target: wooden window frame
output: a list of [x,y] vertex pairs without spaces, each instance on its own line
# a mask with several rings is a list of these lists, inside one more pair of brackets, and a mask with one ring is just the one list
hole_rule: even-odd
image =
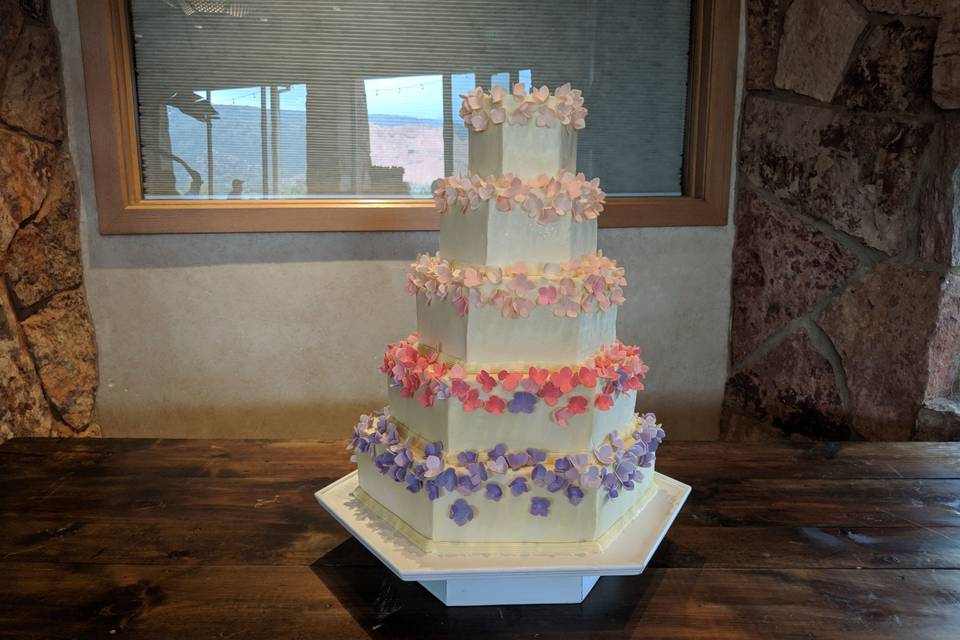
[[[85,0],[78,4],[100,234],[321,231],[438,230],[440,219],[429,199],[320,199],[218,200],[196,201],[143,199],[140,154],[137,138],[136,105],[133,83],[133,54],[129,28],[128,3],[124,0]],[[740,19],[740,0],[695,0],[691,26],[690,84],[684,170],[685,195],[673,197],[609,197],[599,221],[601,227],[717,226],[727,224],[732,158]]]

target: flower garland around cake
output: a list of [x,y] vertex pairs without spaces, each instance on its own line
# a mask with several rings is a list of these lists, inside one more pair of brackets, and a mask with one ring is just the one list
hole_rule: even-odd
[[552,95],[547,87],[533,88],[528,95],[524,83],[516,83],[509,94],[503,86],[494,85],[488,93],[479,86],[461,97],[462,101],[459,113],[465,125],[477,132],[485,131],[490,124],[501,124],[524,125],[532,120],[536,126],[550,128],[566,124],[576,129],[583,129],[588,111],[583,105],[584,101],[580,90],[572,89],[569,83],[556,88]]
[[548,224],[570,216],[577,222],[596,219],[603,210],[605,194],[599,187],[599,179],[587,180],[583,173],[574,174],[563,170],[555,178],[544,174],[525,182],[511,174],[506,174],[498,178],[493,176],[485,178],[475,174],[470,176],[439,178],[434,184],[433,194],[436,211],[441,214],[448,212],[454,205],[458,205],[461,213],[465,214],[479,208],[483,202],[494,200],[496,209],[503,212],[510,212],[515,204],[541,224]]
[[[507,490],[516,498],[530,491],[530,483],[551,493],[563,493],[574,507],[583,500],[586,491],[604,490],[607,499],[616,499],[622,491],[632,491],[643,476],[642,469],[653,467],[655,452],[666,435],[652,412],[635,417],[632,432],[625,438],[612,431],[593,452],[567,455],[548,460],[546,452],[531,448],[510,451],[502,442],[486,452],[471,450],[457,452],[455,465],[447,465],[443,442],[427,443],[419,450],[411,445],[411,437],[402,438],[402,428],[384,411],[363,415],[354,429],[352,439],[346,448],[361,454],[366,454],[372,459],[379,472],[406,486],[414,495],[423,491],[430,501],[438,499],[444,490],[462,495],[451,506],[448,516],[461,526],[474,519],[474,510],[465,499],[482,491],[485,499],[499,502]],[[532,497],[529,512],[532,516],[548,516],[551,502],[550,498]]]
[[[591,404],[600,411],[611,410],[615,400],[625,393],[642,390],[648,367],[640,357],[640,347],[625,345],[618,341],[602,348],[595,356],[579,367],[563,367],[553,371],[531,367],[526,372],[503,370],[491,372],[484,370],[469,375],[459,363],[450,365],[442,360],[438,352],[422,353],[418,347],[418,335],[414,332],[405,340],[388,345],[380,370],[389,377],[391,385],[399,389],[402,397],[415,399],[425,407],[431,407],[437,400],[457,399],[467,413],[480,409],[494,415],[532,413],[540,401],[553,408],[550,413],[551,421],[566,427],[572,417],[586,412]],[[583,387],[582,393],[575,393],[578,387]]]
[[575,318],[582,312],[607,311],[611,305],[623,305],[623,288],[626,284],[624,269],[598,251],[596,255],[585,255],[571,261],[560,263],[545,263],[537,273],[521,261],[510,267],[482,266],[456,266],[437,255],[421,254],[416,262],[412,263],[407,278],[407,291],[412,294],[422,293],[430,303],[435,298],[451,300],[460,316],[467,315],[469,307],[490,304],[498,307],[505,318],[526,318],[537,305],[553,306],[554,316]]

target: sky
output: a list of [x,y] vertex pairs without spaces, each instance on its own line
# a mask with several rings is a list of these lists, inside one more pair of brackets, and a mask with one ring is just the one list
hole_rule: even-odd
[[[441,75],[421,75],[400,77],[365,79],[364,84],[368,113],[394,115],[435,120],[443,120],[443,84]],[[233,105],[261,107],[260,86],[241,88],[216,90],[211,93],[211,102],[215,105]],[[306,84],[295,84],[280,92],[280,109],[305,111],[306,93]],[[458,96],[476,87],[475,73],[452,75],[453,104],[456,110],[459,104]],[[508,88],[509,72],[494,74],[489,81],[484,83],[486,90],[495,83]],[[519,71],[519,79],[529,88],[531,84],[531,70],[525,69]]]

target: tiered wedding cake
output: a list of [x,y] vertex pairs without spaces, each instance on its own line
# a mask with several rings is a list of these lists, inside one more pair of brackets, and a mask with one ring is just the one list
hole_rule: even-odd
[[580,92],[564,85],[551,94],[545,86],[528,94],[521,83],[509,94],[499,86],[486,93],[480,87],[463,97],[461,113],[469,132],[469,176],[438,179],[433,197],[442,216],[439,254],[419,256],[408,274],[408,288],[417,298],[418,332],[388,347],[381,370],[389,379],[389,408],[360,419],[351,442],[359,469],[358,499],[424,548],[434,543],[581,543],[608,539],[632,519],[652,489],[655,451],[664,435],[653,414],[635,415],[635,400],[647,370],[636,348],[616,341],[616,308],[623,303],[624,270],[597,251],[597,221],[605,198],[597,182],[575,173],[577,130],[583,128],[586,112]]

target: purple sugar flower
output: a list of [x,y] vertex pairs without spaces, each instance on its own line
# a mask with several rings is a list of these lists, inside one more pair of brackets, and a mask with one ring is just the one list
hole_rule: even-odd
[[633,463],[625,460],[616,465],[615,472],[618,479],[622,482],[626,482],[630,480],[636,470],[636,465]]
[[528,392],[521,391],[514,393],[513,399],[508,402],[507,408],[512,413],[524,413],[529,414],[533,412],[537,400],[536,396]]
[[542,462],[546,460],[546,452],[544,451],[532,448],[527,448],[526,451],[530,458],[531,462]]
[[509,465],[513,469],[518,469],[527,465],[530,461],[529,455],[525,452],[518,452],[514,453],[507,453],[506,459]]
[[488,477],[487,475],[485,466],[478,462],[472,462],[466,465],[466,467],[468,473],[475,482],[486,481]]
[[550,500],[545,498],[538,497],[534,497],[531,499],[530,514],[537,516],[547,517],[549,513]]
[[503,494],[503,492],[499,484],[491,481],[486,484],[485,498],[496,502],[500,500]]
[[480,480],[469,475],[459,475],[457,478],[457,490],[461,495],[468,496],[478,490],[480,486]]
[[435,388],[434,386],[435,398],[437,400],[447,400],[450,396],[449,386],[444,383],[439,381],[435,381]]
[[557,458],[554,463],[554,470],[559,474],[565,475],[572,467],[572,466],[569,460],[565,458]]
[[525,478],[521,477],[517,477],[512,481],[508,485],[511,491],[512,495],[519,496],[528,491],[530,491]]
[[537,464],[531,472],[531,480],[535,485],[543,487],[552,480],[555,475],[547,470],[542,464]]
[[506,455],[506,445],[503,443],[498,443],[495,447],[487,452],[487,455],[490,460],[495,460]]
[[596,489],[600,487],[601,481],[600,469],[596,465],[591,465],[580,477],[579,481],[581,486],[588,489]]
[[488,470],[493,473],[500,474],[505,474],[509,466],[505,457],[502,455],[494,459],[488,460],[486,464]]
[[424,448],[424,454],[427,456],[433,455],[434,456],[441,457],[443,449],[443,441],[436,441],[438,442],[428,443]]
[[407,483],[406,489],[412,493],[416,494],[420,491],[421,487],[421,483],[420,479],[415,476],[412,472],[408,471],[405,477],[406,485]]
[[443,469],[443,464],[440,458],[433,455],[431,455],[426,458],[424,471],[423,475],[428,478],[433,478],[439,475]]
[[449,467],[436,477],[436,485],[449,491],[455,490],[457,481],[455,470],[451,467]]
[[396,482],[401,482],[405,481],[406,477],[407,471],[405,467],[396,467],[396,466],[391,469],[390,474]]
[[429,500],[433,501],[440,497],[440,490],[435,481],[433,480],[425,480],[424,485]]
[[463,526],[469,521],[473,519],[474,515],[473,510],[467,502],[463,499],[459,498],[450,506],[449,517],[459,526]]
[[650,467],[655,459],[655,453],[649,452],[643,456],[640,462],[640,466],[645,467]]
[[579,487],[575,486],[568,486],[566,492],[568,499],[573,506],[579,505],[582,500],[584,496],[583,492]]
[[461,465],[466,465],[469,463],[473,463],[477,461],[477,452],[465,450],[458,453],[457,458]]
[[595,450],[595,456],[598,461],[603,464],[610,464],[616,459],[611,445],[607,444],[603,444]]
[[562,476],[554,474],[554,476],[547,486],[547,490],[551,492],[556,492],[567,487],[568,481]]

